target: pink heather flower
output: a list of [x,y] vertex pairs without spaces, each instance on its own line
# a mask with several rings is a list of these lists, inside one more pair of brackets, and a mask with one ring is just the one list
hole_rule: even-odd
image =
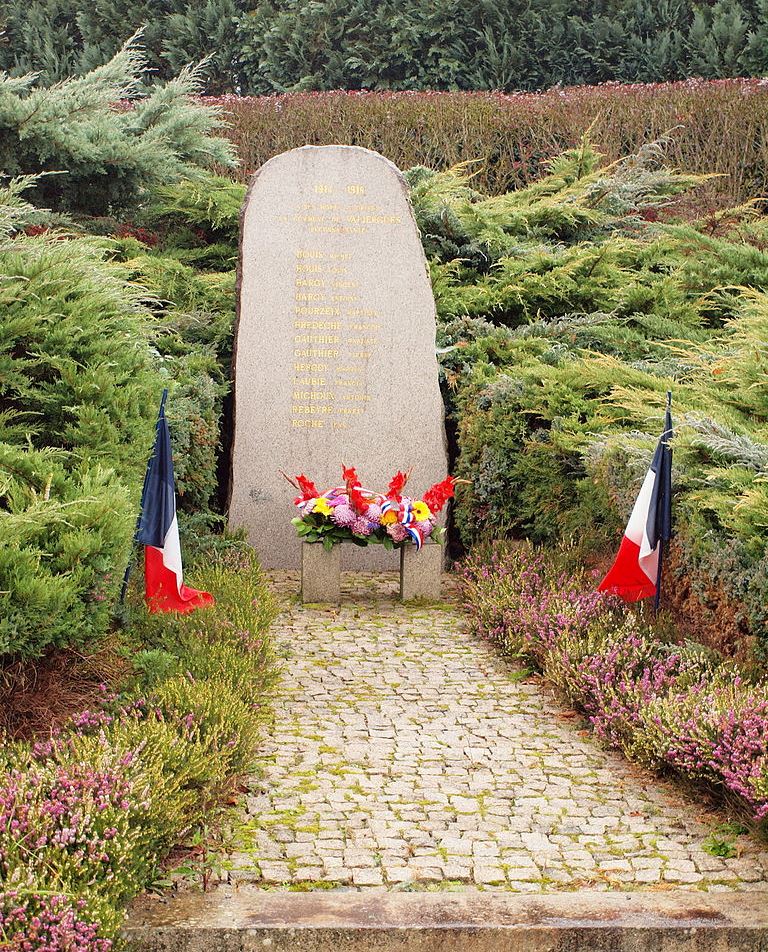
[[409,536],[407,529],[401,523],[395,523],[387,526],[387,532],[394,542],[399,543],[405,541]]
[[331,515],[332,521],[337,525],[343,527],[352,527],[358,519],[357,515],[354,511],[347,503],[335,506]]
[[374,528],[367,518],[362,516],[357,516],[351,526],[352,530],[355,534],[366,536],[370,535]]

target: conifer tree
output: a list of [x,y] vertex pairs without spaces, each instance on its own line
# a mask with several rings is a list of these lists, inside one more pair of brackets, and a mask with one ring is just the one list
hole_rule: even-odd
[[[177,78],[152,88],[148,95],[141,95],[140,82],[146,62],[134,39],[106,64],[84,75],[47,88],[39,86],[34,74],[14,78],[0,72],[0,167],[9,175],[48,173],[38,181],[33,197],[37,203],[60,210],[100,214],[135,203],[150,185],[176,181],[212,164],[234,165],[232,145],[215,135],[222,122],[217,111],[189,99],[201,87],[200,69],[185,69]],[[117,100],[129,100],[124,109],[114,108]]]
[[710,7],[701,5],[695,9],[687,40],[689,56],[689,74],[710,78],[739,75],[741,68],[741,58],[747,42],[747,20],[743,9],[738,0],[719,0]]
[[753,25],[748,35],[745,49],[742,59],[743,66],[748,73],[755,75],[763,75],[768,73],[768,0],[757,0],[755,13],[752,21]]

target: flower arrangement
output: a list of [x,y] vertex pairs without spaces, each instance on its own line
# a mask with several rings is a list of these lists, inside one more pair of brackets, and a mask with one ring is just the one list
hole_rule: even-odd
[[291,521],[303,541],[322,544],[327,549],[340,542],[350,541],[359,546],[379,544],[390,550],[412,543],[420,550],[426,539],[441,542],[444,530],[436,525],[438,514],[453,495],[457,479],[449,476],[426,491],[420,500],[402,495],[410,474],[398,471],[389,483],[386,494],[363,489],[354,467],[342,467],[343,485],[321,493],[312,481],[302,474],[288,481],[301,493],[294,501],[301,514]]

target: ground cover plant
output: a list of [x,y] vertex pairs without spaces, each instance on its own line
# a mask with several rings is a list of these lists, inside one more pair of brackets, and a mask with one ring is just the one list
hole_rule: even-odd
[[[174,262],[168,262],[156,288],[187,306],[187,328],[158,324],[160,302],[136,281],[138,266],[130,266],[126,249],[142,250],[129,227],[112,219],[83,217],[96,208],[102,216],[140,206],[161,178],[164,184],[196,176],[210,161],[231,161],[231,147],[216,135],[218,112],[189,100],[198,80],[192,71],[142,97],[139,82],[145,64],[134,41],[105,66],[50,90],[36,86],[34,76],[17,81],[0,75],[0,166],[9,177],[0,188],[0,291],[3,315],[0,335],[0,523],[5,544],[0,557],[0,658],[13,660],[38,657],[52,647],[81,646],[106,632],[129,553],[138,498],[160,394],[166,385],[172,390],[170,416],[175,434],[180,494],[185,511],[201,510],[206,523],[209,501],[216,488],[215,455],[219,440],[218,423],[226,373],[207,340],[196,336],[191,300],[196,287],[173,285]],[[204,294],[227,298],[226,282],[200,278]],[[115,109],[116,96],[134,96],[132,111]],[[49,202],[75,217],[67,217],[46,207]],[[102,235],[117,232],[120,244]]]
[[[10,172],[25,172],[0,183],[0,607],[0,945],[11,950],[109,950],[115,945],[127,902],[155,879],[168,852],[202,823],[251,766],[276,670],[267,630],[275,608],[249,548],[239,542],[210,534],[225,370],[217,348],[228,335],[211,328],[200,302],[231,310],[230,276],[184,281],[188,267],[172,256],[152,261],[155,289],[168,295],[162,300],[139,280],[153,236],[130,221],[163,174],[166,184],[195,175],[209,157],[230,155],[228,143],[212,138],[217,113],[191,101],[192,75],[154,91],[133,114],[113,107],[116,92],[134,88],[141,57],[130,47],[102,70],[51,90],[32,91],[33,79],[16,82],[0,77]],[[187,571],[217,597],[216,606],[187,617],[147,615],[136,589],[125,607],[116,604],[123,574],[130,559],[139,498],[161,391],[168,387],[182,518],[197,546],[186,546]],[[63,187],[40,173],[65,166],[72,172]],[[49,197],[67,215],[39,206]]]
[[466,544],[514,532],[544,543],[575,535],[597,550],[612,545],[619,536],[655,444],[667,389],[676,394],[674,594],[692,598],[685,609],[700,638],[717,631],[717,646],[729,650],[761,649],[766,637],[765,536],[768,512],[763,473],[766,442],[766,263],[763,220],[741,212],[719,229],[658,224],[659,208],[691,180],[663,170],[653,148],[604,170],[587,143],[553,163],[549,175],[523,190],[488,199],[475,195],[466,179],[414,171],[410,176],[419,220],[433,264],[447,396],[457,430],[457,475],[473,481],[460,499],[456,520]]
[[462,591],[473,631],[496,642],[504,652],[542,671],[588,718],[598,735],[633,758],[653,767],[671,769],[690,780],[703,782],[736,798],[756,821],[768,818],[768,686],[763,678],[748,678],[737,666],[691,642],[679,642],[638,608],[628,609],[617,598],[594,591],[597,573],[584,571],[580,552],[568,549],[546,553],[527,543],[498,543],[477,548],[462,566]]
[[209,826],[217,803],[252,766],[257,739],[267,716],[276,670],[268,629],[276,608],[250,549],[240,542],[221,545],[195,568],[195,579],[216,595],[216,605],[186,616],[147,615],[137,599],[129,608],[129,622],[115,648],[130,660],[120,684],[104,688],[103,696],[50,736],[36,741],[5,744],[0,770],[0,939],[8,949],[110,950],[117,939],[127,901],[157,878],[167,852],[205,820]]

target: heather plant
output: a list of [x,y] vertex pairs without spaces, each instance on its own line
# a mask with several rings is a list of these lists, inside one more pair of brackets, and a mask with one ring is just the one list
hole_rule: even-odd
[[691,776],[718,784],[747,802],[759,818],[768,817],[768,692],[764,683],[752,684],[737,671],[726,669],[684,691],[678,691],[663,698],[655,699],[642,714],[643,732],[650,748],[658,758]]
[[110,910],[127,901],[144,883],[153,858],[143,855],[134,817],[142,815],[149,791],[137,786],[126,773],[125,756],[117,757],[107,749],[96,762],[33,763],[22,769],[10,769],[0,784],[0,830],[2,837],[1,879],[11,889],[47,889],[77,896],[88,894],[97,883],[98,897],[89,907],[89,912],[97,914],[107,930],[115,928],[118,919],[107,919]]
[[[130,616],[136,622],[125,631],[125,651],[140,662],[119,695],[108,690],[62,728],[32,745],[18,744],[6,748],[0,780],[0,883],[0,938],[14,950],[72,949],[109,951],[120,928],[126,903],[156,876],[168,851],[208,818],[235,778],[251,766],[276,674],[274,654],[267,631],[276,609],[249,548],[232,542],[212,558],[204,583],[217,597],[216,605],[189,616],[148,616],[133,605]],[[167,661],[164,674],[148,677],[141,656],[162,650]]]
[[111,952],[114,946],[113,940],[102,936],[99,923],[90,920],[85,912],[86,902],[82,899],[74,901],[64,894],[44,893],[39,891],[11,889],[0,893],[0,940],[7,952],[32,952],[36,950],[66,950],[70,952]]
[[567,564],[580,565],[572,549],[546,554],[528,544],[499,543],[474,550],[462,565],[462,590],[473,631],[495,641],[503,651],[536,666],[586,715],[598,735],[630,756],[652,766],[670,768],[694,781],[704,781],[737,797],[758,820],[768,816],[768,698],[765,681],[748,681],[737,667],[694,645],[672,637],[675,630],[623,607],[619,600],[594,592],[595,580],[578,567],[569,573]]
[[666,697],[668,691],[682,692],[699,683],[706,670],[706,662],[701,652],[682,650],[659,639],[657,631],[645,624],[635,614],[629,613],[622,621],[615,617],[588,621],[580,630],[572,626],[555,639],[552,649],[543,664],[549,678],[560,687],[568,698],[584,710],[597,734],[611,744],[640,760],[657,764],[661,761],[650,749],[642,728],[644,711],[657,699]]

